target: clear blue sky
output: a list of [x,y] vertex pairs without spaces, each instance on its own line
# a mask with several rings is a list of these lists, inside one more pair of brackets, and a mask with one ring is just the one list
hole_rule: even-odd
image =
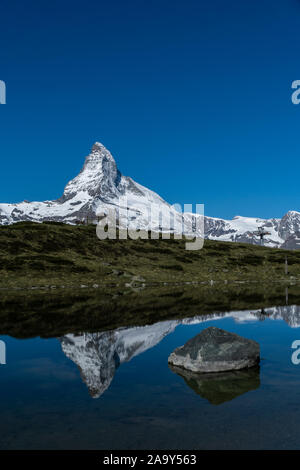
[[155,191],[171,203],[204,203],[207,215],[230,218],[236,215],[268,217],[280,217],[289,209],[300,210],[299,178],[300,172],[300,107],[291,103],[291,82],[300,78],[300,0],[166,0],[30,1],[10,0],[1,3],[0,54],[0,79],[7,83],[7,104],[0,107],[1,202],[54,199],[60,196],[67,181],[77,174],[94,141],[100,141],[111,150],[122,172]]

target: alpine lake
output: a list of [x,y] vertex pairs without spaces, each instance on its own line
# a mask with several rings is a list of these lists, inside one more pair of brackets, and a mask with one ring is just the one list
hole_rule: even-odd
[[[114,289],[100,292],[52,292],[2,291],[0,301],[1,310],[0,317],[0,449],[8,449],[201,449],[300,449],[300,351],[300,287],[296,285],[278,283],[274,285],[259,285],[248,287],[233,284],[220,289],[213,286],[194,286],[118,290]],[[168,367],[168,357],[172,351],[209,326],[215,326],[256,341],[260,344],[261,360],[258,367],[232,372],[199,375],[191,378],[183,370],[179,373]]]

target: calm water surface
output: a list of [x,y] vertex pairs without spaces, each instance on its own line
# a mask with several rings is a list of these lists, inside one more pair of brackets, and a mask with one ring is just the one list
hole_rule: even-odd
[[[233,312],[178,321],[167,321],[145,327],[121,329],[77,336],[69,335],[60,338],[19,340],[6,336],[0,337],[6,344],[7,364],[0,366],[0,445],[2,449],[238,449],[300,449],[300,365],[294,365],[291,360],[293,341],[300,339],[300,307],[290,306],[256,311]],[[208,326],[217,326],[260,342],[262,360],[259,369],[192,380],[172,372],[168,366],[167,359],[172,350],[182,344]]]

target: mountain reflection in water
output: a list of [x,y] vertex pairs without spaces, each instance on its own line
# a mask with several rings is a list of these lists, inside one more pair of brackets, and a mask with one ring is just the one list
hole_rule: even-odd
[[[252,311],[239,311],[188,318],[183,320],[176,320],[159,322],[152,325],[141,327],[120,328],[115,330],[96,333],[87,333],[80,335],[67,334],[59,339],[64,354],[78,366],[82,379],[88,388],[90,395],[94,398],[98,398],[108,389],[119,366],[155,346],[180,325],[200,324],[209,321],[227,318],[233,318],[236,323],[243,323],[257,321],[262,321],[266,318],[276,320],[284,320],[290,327],[295,328],[300,326],[300,306],[290,306],[276,307]],[[193,376],[182,370],[173,370],[182,376],[187,384],[197,393],[213,404],[219,404],[232,399],[251,390],[257,389],[260,385],[259,368],[254,368],[238,372],[221,374],[205,374],[205,378]]]

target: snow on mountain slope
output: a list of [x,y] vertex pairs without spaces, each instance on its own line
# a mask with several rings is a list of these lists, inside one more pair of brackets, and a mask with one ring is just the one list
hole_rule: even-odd
[[134,357],[153,347],[176,328],[178,322],[174,321],[166,321],[149,326],[114,330],[108,332],[85,334],[81,336],[75,336],[71,334],[60,338],[61,345],[63,351],[69,359],[76,363],[80,371],[82,379],[86,384],[92,397],[97,398],[108,388],[112,380],[119,365],[130,360]]
[[287,238],[281,247],[282,248],[292,250],[299,250],[300,248],[300,232],[298,231],[296,231],[296,232],[288,236]]
[[[135,182],[129,177],[122,175],[117,168],[116,163],[111,154],[101,143],[96,142],[92,148],[91,153],[86,157],[84,165],[80,173],[66,185],[63,195],[58,200],[39,202],[29,202],[25,201],[18,204],[0,204],[0,224],[8,224],[28,220],[38,222],[49,220],[62,221],[69,223],[88,218],[93,220],[99,215],[108,214],[112,209],[116,209],[119,222],[130,229],[136,228],[164,232],[174,231],[181,233],[184,220],[188,227],[192,227],[193,215],[186,213],[184,217],[156,193]],[[199,228],[198,235],[204,235]]]
[[258,227],[263,227],[265,231],[271,233],[265,237],[264,245],[278,247],[284,243],[284,239],[280,235],[279,230],[281,219],[264,219],[235,216],[231,221],[206,217],[205,218],[205,237],[214,240],[244,242],[254,244],[260,244],[260,239],[252,234],[258,230]]
[[[101,143],[96,142],[92,148],[91,153],[86,157],[84,165],[80,173],[66,185],[63,195],[59,199],[51,201],[35,202],[24,201],[17,204],[0,204],[0,224],[5,225],[21,221],[31,221],[40,222],[48,220],[59,221],[69,223],[88,218],[95,219],[97,215],[108,214],[112,208],[117,209],[117,216],[120,224],[126,224],[127,228],[150,230],[164,232],[192,233],[192,224],[197,223],[196,232],[199,237],[203,236],[203,229],[201,225],[202,217],[193,213],[183,215],[154,192],[137,183],[130,178],[121,174],[111,153]],[[298,240],[295,234],[300,233],[300,212],[290,211],[281,219],[258,219],[238,216],[231,220],[226,220],[218,218],[204,217],[204,228],[205,238],[224,241],[235,241],[259,244],[260,238],[253,236],[253,232],[257,231],[258,227],[262,227],[271,234],[265,237],[264,245],[272,247],[286,247],[299,248]]]
[[300,327],[300,307],[294,305],[269,308],[265,310],[243,311],[236,311],[199,316],[178,320],[160,322],[149,326],[124,328],[98,333],[88,333],[78,336],[71,334],[59,338],[64,354],[78,366],[83,381],[87,386],[92,397],[97,398],[103,394],[109,387],[119,366],[159,344],[165,337],[173,332],[180,325],[191,325],[214,321],[231,317],[238,323],[244,323],[267,319],[284,321],[291,327]]

